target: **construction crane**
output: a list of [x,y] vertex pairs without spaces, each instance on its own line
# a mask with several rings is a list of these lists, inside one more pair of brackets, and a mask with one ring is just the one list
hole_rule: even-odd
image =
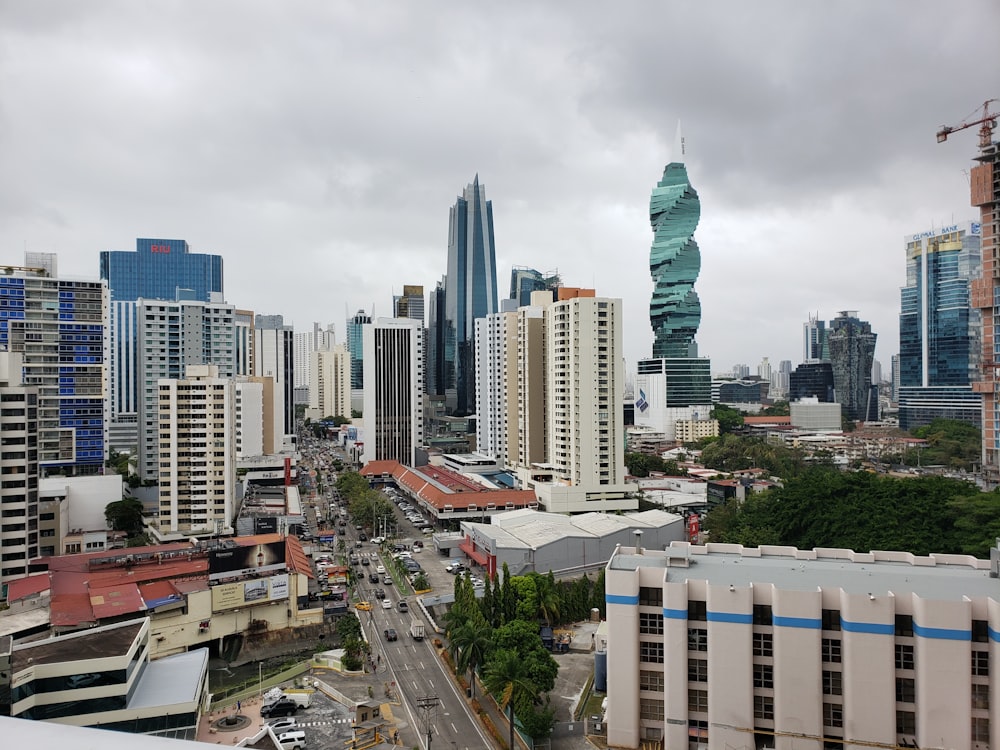
[[[997,113],[990,113],[990,105],[1000,101],[994,98],[988,100],[982,105],[981,116],[974,120],[968,119],[957,125],[951,126],[944,125],[937,133],[937,142],[945,142],[951,133],[963,130],[981,124],[979,131],[980,141],[980,148],[987,148],[992,143],[992,134],[997,125]],[[968,116],[975,117],[979,110],[977,110]]]

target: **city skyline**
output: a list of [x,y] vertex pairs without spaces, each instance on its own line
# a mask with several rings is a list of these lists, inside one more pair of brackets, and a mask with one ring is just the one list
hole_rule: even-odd
[[[238,35],[228,34],[236,6],[221,5],[195,19],[163,9],[63,4],[64,14],[19,3],[3,9],[0,37],[8,53],[0,68],[5,86],[0,150],[10,177],[0,192],[1,238],[11,264],[28,251],[58,252],[63,274],[96,279],[100,250],[131,247],[136,237],[185,237],[194,251],[226,258],[227,301],[242,308],[279,313],[300,332],[316,321],[342,321],[344,307],[386,315],[404,283],[435,289],[447,249],[445,216],[456,186],[478,171],[496,205],[497,278],[506,279],[513,265],[559,271],[569,285],[600,286],[604,295],[622,298],[627,372],[650,351],[647,200],[650,176],[670,161],[674,123],[684,120],[688,163],[702,200],[699,351],[720,372],[740,362],[800,360],[802,323],[811,312],[831,320],[839,310],[860,309],[880,337],[875,357],[886,364],[897,349],[899,289],[906,283],[899,240],[911,233],[973,219],[966,175],[976,151],[972,130],[935,144],[934,134],[942,124],[957,124],[1000,91],[1000,75],[976,62],[969,30],[1000,22],[1000,8],[981,1],[950,8],[923,1],[898,7],[805,8],[775,1],[724,12],[624,5],[609,22],[600,5],[583,3],[573,17],[535,6],[455,9],[446,28],[430,25],[412,8],[361,14],[344,7],[280,14],[240,7]],[[683,74],[662,70],[662,29],[679,28],[671,54],[693,63]],[[279,64],[256,56],[257,39],[273,44]],[[477,64],[456,68],[453,60],[473,56]]]

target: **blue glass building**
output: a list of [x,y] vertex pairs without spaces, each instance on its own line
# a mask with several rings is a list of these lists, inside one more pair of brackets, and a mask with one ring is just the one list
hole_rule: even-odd
[[531,305],[531,294],[536,291],[550,291],[554,293],[561,285],[561,278],[557,272],[542,273],[534,269],[523,267],[514,267],[511,272],[511,277],[509,298],[517,300],[519,307]]
[[906,286],[901,289],[899,374],[900,426],[907,430],[928,423],[936,417],[957,419],[981,426],[978,394],[972,394],[972,384],[978,376],[982,350],[980,309],[970,306],[970,282],[982,275],[981,230],[979,222],[962,223],[906,237]]
[[100,256],[100,277],[108,282],[112,301],[122,300],[129,301],[141,298],[165,300],[192,300],[210,302],[212,293],[223,294],[223,261],[222,256],[189,252],[188,244],[185,240],[138,238],[136,251],[101,251]]
[[477,174],[473,183],[467,186],[450,211],[449,222],[448,266],[445,284],[445,321],[441,328],[445,336],[453,333],[455,339],[453,347],[449,341],[441,342],[436,350],[443,354],[443,383],[455,383],[445,391],[447,409],[456,415],[467,415],[475,412],[474,332],[475,321],[498,311],[498,303],[492,205],[485,195],[485,187],[480,185]]
[[356,315],[346,321],[346,342],[350,357],[350,368],[351,390],[362,390],[364,385],[363,374],[363,327],[372,322],[372,317],[364,312],[364,310],[359,310]]
[[46,272],[33,269],[9,268],[7,273],[0,276],[0,348],[23,354],[23,383],[38,388],[38,464],[45,473],[64,471],[68,473],[90,474],[99,472],[105,458],[104,433],[104,328],[106,293],[103,283],[95,281],[70,281],[49,277]]

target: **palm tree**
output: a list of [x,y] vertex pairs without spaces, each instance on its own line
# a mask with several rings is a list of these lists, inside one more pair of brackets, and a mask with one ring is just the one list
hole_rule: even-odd
[[543,583],[538,586],[538,599],[539,613],[543,618],[549,627],[558,619],[560,612],[560,597],[558,591],[548,584]]
[[488,691],[496,697],[501,710],[507,709],[510,727],[509,749],[514,750],[514,703],[522,703],[525,698],[531,699],[536,689],[530,680],[524,662],[514,650],[501,650],[494,653],[486,665],[484,676],[484,685]]
[[487,623],[470,619],[457,628],[451,637],[450,647],[457,671],[461,672],[470,671],[471,697],[475,698],[475,672],[477,667],[485,661],[492,647],[492,628]]

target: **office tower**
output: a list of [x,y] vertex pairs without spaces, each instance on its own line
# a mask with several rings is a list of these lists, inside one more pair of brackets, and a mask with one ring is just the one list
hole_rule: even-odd
[[836,400],[842,405],[844,416],[851,420],[872,421],[877,419],[878,410],[877,397],[872,404],[871,393],[871,373],[877,334],[873,333],[869,323],[858,318],[856,311],[842,311],[830,324],[830,330],[827,339],[833,372]]
[[292,326],[285,326],[282,315],[256,315],[254,323],[253,375],[260,377],[271,377],[274,382],[274,403],[275,413],[283,415],[277,427],[283,431],[283,435],[292,435],[295,431],[294,408],[294,332]]
[[485,187],[480,185],[477,174],[473,183],[467,186],[449,213],[448,267],[444,286],[445,300],[445,323],[440,333],[445,337],[436,344],[439,350],[443,348],[443,377],[447,408],[455,414],[466,415],[475,412],[474,375],[474,321],[497,311],[497,287],[492,205],[486,198]]
[[761,362],[757,367],[757,377],[771,384],[772,374],[772,368],[770,363],[768,357],[763,357]]
[[882,363],[877,359],[873,360],[872,373],[872,377],[873,385],[880,385],[883,381],[883,372]]
[[982,359],[974,390],[983,395],[983,472],[989,485],[994,486],[1000,482],[1000,379],[998,375],[998,358],[994,344],[1000,340],[1000,333],[997,329],[997,317],[1000,313],[1000,246],[1000,150],[1000,144],[991,138],[996,121],[986,119],[980,131],[980,152],[970,174],[970,193],[971,205],[980,209],[981,253],[983,268],[982,276],[972,282],[972,295],[971,306],[979,311],[982,324]]
[[423,343],[422,328],[417,320],[405,319],[379,318],[363,328],[364,350],[368,353],[364,361],[364,425],[365,433],[363,462],[378,460],[396,461],[406,466],[415,466],[417,449],[423,447]]
[[174,448],[162,452],[158,460],[159,492],[159,530],[161,534],[178,533],[216,533],[232,529],[236,483],[235,436],[235,384],[231,376],[222,375],[215,365],[188,365],[183,379],[162,379],[157,382],[157,400],[159,444]]
[[939,417],[964,421],[981,426],[982,396],[972,391],[972,384],[978,375],[982,353],[982,331],[981,310],[970,306],[970,285],[982,275],[981,230],[979,223],[968,221],[935,230],[931,230],[906,237],[906,286],[901,289],[899,376],[899,420],[901,428],[907,430],[926,424]]
[[792,371],[792,364],[790,360],[781,360],[779,364],[779,369],[772,377],[772,384],[771,393],[776,397],[787,398],[790,384],[790,375]]
[[364,347],[363,343],[364,339],[363,334],[364,326],[372,323],[372,317],[364,312],[364,310],[359,310],[353,317],[348,319],[346,325],[346,335],[347,345],[351,358],[351,389],[362,389],[364,384],[364,365],[363,361]]
[[254,336],[254,311],[244,310],[235,309],[233,318],[235,339],[235,346],[234,353],[235,359],[234,374],[238,376],[253,376]]
[[107,418],[109,450],[125,453],[135,454],[138,444],[138,402],[139,394],[138,371],[138,333],[136,315],[136,301],[110,301],[107,325],[109,346],[106,368],[108,379]]
[[336,345],[335,326],[332,322],[323,330],[318,322],[314,322],[311,331],[294,333],[294,351],[295,355],[294,376],[295,388],[308,387],[310,375],[310,358],[312,353],[316,351],[329,351]]
[[310,358],[309,405],[309,415],[312,420],[338,416],[351,418],[350,354],[344,344],[333,346],[330,350],[313,351]]
[[517,395],[517,300],[501,300],[501,311],[475,320],[476,398],[476,449],[478,453],[495,458],[502,467],[511,465],[511,449],[516,453]]
[[419,285],[404,285],[402,294],[393,296],[393,317],[400,318],[407,318],[417,320],[423,325],[425,321],[425,315],[424,287]]
[[223,294],[223,258],[218,255],[191,253],[185,240],[138,238],[136,251],[101,251],[100,256],[100,277],[107,281],[112,301],[129,301],[141,298],[173,300],[178,299],[190,299],[208,302],[212,300],[212,293]]
[[747,378],[750,374],[750,369],[749,365],[743,364],[737,364],[733,366],[732,373],[732,377],[738,379]]
[[449,329],[445,311],[446,294],[445,293],[446,277],[442,277],[428,296],[427,317],[425,388],[427,394],[444,396],[449,388],[454,389],[454,383],[448,381],[445,363],[452,355],[446,354],[449,346],[454,347],[454,331]]
[[652,192],[650,202],[650,220],[654,235],[650,253],[650,271],[655,285],[650,304],[650,320],[654,335],[653,358],[684,358],[697,356],[695,340],[701,317],[700,301],[693,287],[700,270],[700,251],[693,236],[700,217],[700,203],[697,193],[691,185],[683,161],[684,149],[678,126],[679,147],[675,148],[675,159],[665,167],[662,178]]
[[138,424],[139,475],[145,480],[156,480],[159,474],[160,449],[158,423],[158,385],[161,380],[183,378],[187,367],[195,365],[215,365],[221,378],[232,378],[236,374],[234,306],[219,302],[147,300],[142,298],[136,304],[138,344],[137,368],[138,388]]
[[789,387],[788,398],[789,402],[809,398],[815,398],[822,403],[835,403],[833,367],[830,362],[812,362],[800,364],[789,376]]
[[827,748],[987,748],[997,729],[990,721],[996,690],[996,633],[1000,627],[998,590],[988,562],[965,556],[915,556],[903,551],[799,550],[788,547],[743,548],[739,545],[691,545],[675,542],[665,549],[619,546],[605,567],[607,693],[607,745],[617,748],[668,748],[812,750]]
[[0,400],[3,404],[0,414],[0,432],[3,436],[0,446],[0,463],[3,467],[4,480],[0,485],[0,502],[4,511],[0,529],[0,584],[28,575],[28,562],[39,556],[38,461],[38,387],[23,385],[23,359],[20,353],[0,350]]
[[100,472],[106,456],[105,440],[106,354],[105,320],[108,311],[107,286],[101,281],[71,281],[50,277],[44,267],[5,266],[0,275],[0,349],[22,354],[21,382],[38,390],[38,465],[42,473],[92,474]]
[[534,269],[520,266],[512,267],[509,298],[516,300],[519,306],[526,306],[531,304],[531,296],[534,291],[550,291],[554,297],[555,292],[561,285],[561,279],[557,271],[551,271],[544,274]]
[[819,319],[818,312],[815,317],[810,314],[807,322],[803,324],[803,362],[808,363],[829,360],[827,341],[828,330],[825,321]]
[[534,294],[532,304],[518,307],[516,321],[515,374],[511,376],[508,369],[508,378],[514,377],[516,394],[514,401],[516,414],[507,418],[514,431],[508,430],[508,452],[511,457],[511,465],[529,470],[532,465],[544,463],[548,452],[545,429],[546,423],[546,404],[545,381],[548,357],[545,346],[545,333],[544,320],[545,310],[551,301],[548,291],[544,290]]
[[897,402],[900,386],[900,363],[898,354],[891,355],[891,399],[893,402]]

